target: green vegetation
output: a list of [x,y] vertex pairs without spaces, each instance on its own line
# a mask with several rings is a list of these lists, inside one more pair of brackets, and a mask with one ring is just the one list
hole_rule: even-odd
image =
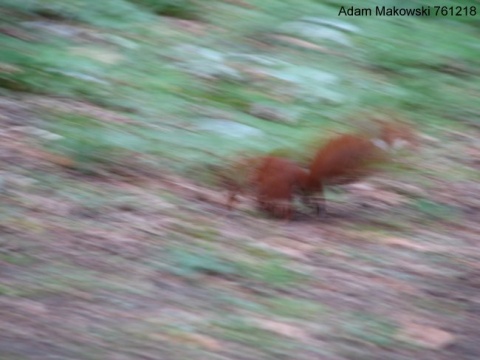
[[359,341],[384,347],[392,346],[395,342],[395,335],[397,332],[397,327],[391,321],[367,314],[363,313],[352,314],[351,319],[347,320],[343,328],[347,337],[351,337]]
[[288,267],[287,262],[281,259],[275,259],[271,260],[266,260],[255,263],[249,262],[243,262],[240,266],[240,273],[247,278],[252,279],[273,288],[283,289],[299,285],[308,279],[308,275],[292,269]]
[[311,319],[318,319],[327,312],[327,308],[320,304],[316,302],[305,300],[293,298],[274,298],[269,301],[265,304],[269,311],[273,314],[279,316],[288,318]]
[[144,141],[130,132],[104,124],[94,119],[72,115],[58,118],[52,122],[52,130],[62,138],[53,143],[52,150],[70,158],[77,164],[80,170],[92,172],[101,165],[117,165],[123,163],[125,158],[132,156],[136,152],[141,152],[145,144]]
[[[300,3],[279,1],[226,3],[221,1],[109,1],[84,4],[80,1],[62,2],[53,0],[46,2],[24,2],[6,1],[2,17],[32,20],[20,24],[19,32],[36,29],[35,43],[2,35],[0,85],[4,90],[45,94],[85,100],[100,106],[113,109],[151,127],[127,126],[110,134],[109,138],[118,137],[117,143],[136,143],[137,150],[151,152],[171,160],[171,167],[180,161],[210,163],[219,161],[212,153],[225,157],[241,150],[272,150],[286,145],[294,150],[312,138],[312,129],[345,127],[345,117],[366,109],[374,112],[378,105],[399,111],[424,129],[436,124],[477,123],[480,110],[476,101],[480,90],[475,24],[465,18],[454,18],[463,21],[455,25],[452,19],[437,17],[428,19],[406,18],[389,20],[382,18],[350,18],[351,26],[358,26],[361,32],[342,32],[340,22],[346,20],[336,17],[338,3],[305,0]],[[306,29],[316,29],[315,20],[302,20],[307,13],[331,18],[340,23],[325,28],[335,32],[331,40],[303,38],[314,46],[329,46],[338,38],[348,38],[349,45],[342,45],[335,50],[339,54],[317,52],[306,46],[290,48]],[[105,140],[81,139],[98,130],[97,124],[82,121],[83,132],[68,140],[79,161],[96,162],[110,151],[102,146]],[[215,131],[197,131],[199,122],[209,118],[227,119],[265,132],[260,141],[244,136],[225,135]],[[258,119],[250,109],[257,104],[267,104],[291,121],[294,115],[294,127]],[[170,17],[201,19],[189,35]],[[225,36],[234,36],[235,45],[222,41],[217,31],[207,29],[210,25],[230,30]],[[99,28],[83,30],[92,43],[86,44],[76,35],[75,26],[93,25]],[[139,132],[156,146],[140,146],[133,139]],[[151,129],[168,127],[168,138]],[[188,171],[189,164],[176,165],[176,171]],[[277,45],[275,49],[262,49],[273,40]],[[49,26],[36,21],[44,18],[53,22]],[[274,40],[276,34],[287,36],[287,40]],[[445,33],[441,41],[437,41],[438,32]],[[124,132],[137,133],[128,139]],[[87,155],[86,142],[93,148]],[[172,148],[178,149],[173,157]]]
[[236,271],[235,266],[225,260],[220,259],[212,253],[206,252],[200,253],[201,249],[194,252],[182,249],[178,249],[172,251],[169,257],[173,262],[170,268],[173,273],[180,276],[189,277],[193,277],[199,274],[203,273],[217,275],[225,275],[234,274]]
[[240,318],[232,317],[223,320],[218,326],[221,331],[221,337],[244,344],[250,349],[259,350],[266,355],[273,356],[284,356],[295,351],[299,345],[288,339],[279,338],[278,335],[270,331],[262,329]]
[[459,218],[459,214],[457,210],[453,206],[441,204],[425,199],[418,199],[414,204],[415,210],[426,216],[428,218],[432,220],[450,221],[454,221]]

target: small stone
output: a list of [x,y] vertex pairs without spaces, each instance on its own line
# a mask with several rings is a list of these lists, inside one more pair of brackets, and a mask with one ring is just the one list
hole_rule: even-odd
[[302,328],[289,324],[277,321],[270,320],[264,319],[255,319],[255,324],[259,327],[265,330],[270,331],[283,336],[295,339],[301,341],[306,342],[311,338]]
[[75,55],[81,56],[97,61],[107,64],[114,64],[118,63],[124,59],[122,55],[113,51],[105,49],[100,49],[85,47],[71,47],[70,52]]
[[327,27],[309,23],[303,22],[292,22],[286,24],[281,27],[280,31],[287,34],[304,38],[314,41],[322,41],[327,40],[346,46],[352,46],[350,39],[341,31]]
[[301,21],[308,22],[316,24],[329,26],[346,32],[356,33],[360,33],[360,28],[352,24],[342,21],[317,17],[309,16],[305,16],[300,19]]
[[238,123],[233,121],[221,119],[200,119],[197,128],[201,130],[217,133],[217,134],[235,138],[258,137],[263,136],[263,132],[260,130],[250,126]]
[[382,239],[381,242],[387,245],[395,246],[417,251],[428,251],[430,250],[428,246],[422,245],[407,239],[396,237],[389,237]]

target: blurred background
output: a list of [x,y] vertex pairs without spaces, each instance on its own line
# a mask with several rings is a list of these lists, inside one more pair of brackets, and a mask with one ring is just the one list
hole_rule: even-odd
[[[425,1],[281,0],[0,0],[0,329],[0,358],[7,360],[40,359],[173,360],[194,359],[451,360],[478,360],[480,356],[479,248],[480,172],[480,2],[469,0],[429,4]],[[278,153],[307,165],[319,143],[336,133],[368,131],[372,118],[405,124],[418,146],[399,152],[382,172],[350,187],[328,189],[329,217],[321,220],[308,215],[287,223],[260,213],[246,195],[232,212],[225,211],[225,177],[242,177],[233,164],[239,157]],[[429,7],[429,16],[375,16],[376,7],[407,9]],[[339,16],[340,10],[371,9],[372,16]]]

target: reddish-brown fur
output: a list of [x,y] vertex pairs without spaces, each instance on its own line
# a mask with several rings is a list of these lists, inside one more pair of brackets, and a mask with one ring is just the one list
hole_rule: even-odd
[[253,179],[257,194],[257,202],[259,207],[277,217],[282,217],[286,219],[291,218],[292,212],[292,204],[294,193],[298,190],[304,189],[308,178],[308,172],[295,163],[287,159],[279,157],[270,156],[263,159],[262,163],[257,169]]
[[264,157],[244,157],[233,161],[228,167],[215,171],[223,187],[228,190],[227,210],[231,210],[238,199],[237,200],[238,195],[244,193],[244,191],[252,186],[254,182],[254,178],[258,168],[263,161]]
[[326,182],[336,184],[341,184],[353,182],[367,175],[371,172],[373,164],[377,163],[384,158],[384,151],[378,147],[369,139],[360,135],[343,134],[332,139],[319,149],[314,158],[310,166],[309,187],[314,188],[316,183],[320,182]]
[[231,209],[238,195],[246,188],[255,189],[257,205],[260,209],[273,215],[273,216],[288,219],[292,216],[292,202],[294,194],[298,189],[304,189],[308,176],[308,172],[292,161],[285,158],[273,156],[266,156],[264,157],[251,158],[241,162],[242,166],[241,171],[237,173],[237,176],[243,179],[243,183],[237,183],[233,186],[230,186],[227,207]]
[[293,210],[293,198],[296,193],[303,195],[302,200],[311,202],[312,194],[320,195],[314,200],[317,213],[322,214],[325,210],[323,195],[323,187],[327,185],[344,184],[356,181],[374,171],[374,164],[382,159],[384,151],[375,146],[373,142],[364,136],[347,134],[337,136],[329,141],[322,147],[318,151],[312,162],[308,171],[289,159],[273,156],[250,158],[242,161],[242,172],[238,170],[232,173],[244,182],[240,184],[233,182],[234,185],[229,187],[228,209],[232,208],[238,194],[246,188],[254,188],[256,195],[257,204],[260,209],[273,215],[273,216],[287,219],[291,218]]
[[290,218],[293,210],[292,200],[295,194],[301,192],[303,201],[314,202],[317,212],[322,215],[325,211],[325,201],[323,195],[324,186],[346,184],[355,182],[374,173],[379,169],[379,165],[391,159],[389,151],[396,148],[398,144],[402,145],[415,143],[416,139],[415,134],[409,126],[402,124],[383,122],[379,122],[378,138],[373,138],[364,134],[343,134],[332,138],[323,145],[316,153],[307,171],[294,162],[284,157],[271,156],[247,158],[240,162],[242,170],[232,172],[235,180],[230,188],[228,207],[231,208],[236,199],[237,194],[241,192],[246,188],[254,188],[256,192],[256,197],[259,208],[277,217]]
[[375,171],[376,165],[386,160],[386,155],[385,151],[375,145],[373,141],[366,137],[360,135],[344,134],[333,138],[318,150],[310,166],[309,177],[306,185],[308,193],[318,193],[321,197],[321,204],[317,204],[317,211],[322,214],[325,210],[323,195],[323,187],[326,185],[334,185],[345,184],[357,181],[369,175]]

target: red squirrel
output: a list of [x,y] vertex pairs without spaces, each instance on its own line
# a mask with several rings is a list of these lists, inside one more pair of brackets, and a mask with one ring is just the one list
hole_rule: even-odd
[[[377,138],[363,134],[343,134],[333,137],[317,150],[307,169],[286,158],[275,156],[252,157],[243,162],[244,169],[234,174],[237,178],[243,179],[243,184],[237,183],[230,190],[228,205],[230,210],[238,193],[242,191],[246,186],[255,189],[257,204],[260,209],[275,216],[290,219],[293,211],[293,198],[295,194],[300,194],[304,203],[314,204],[318,215],[324,215],[326,211],[325,200],[323,194],[325,186],[346,184],[358,181],[378,171],[381,164],[389,162],[392,158],[390,152],[415,141],[414,134],[409,127],[381,121]],[[248,172],[247,177],[243,176],[246,168]]]

